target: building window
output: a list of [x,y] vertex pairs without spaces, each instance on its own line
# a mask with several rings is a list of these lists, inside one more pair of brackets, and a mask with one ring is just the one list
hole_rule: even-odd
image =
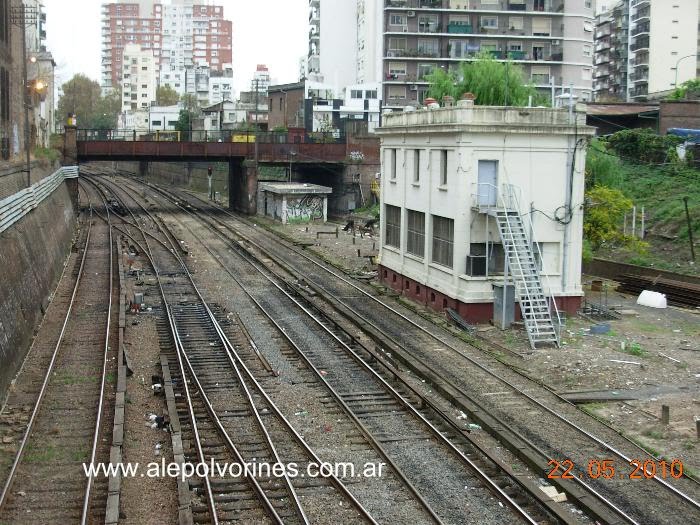
[[432,215],[433,232],[432,249],[432,262],[447,267],[452,268],[453,264],[453,249],[454,223],[453,219]]
[[589,21],[584,21],[583,23],[583,27],[584,31],[588,32],[592,32],[593,30],[593,24]]
[[448,150],[440,150],[440,186],[446,186],[448,179]]
[[354,99],[362,99],[363,97],[363,91],[361,90],[351,90],[351,98]]
[[590,68],[582,68],[582,79],[585,80],[591,80],[592,78],[592,69]]
[[413,151],[413,182],[417,184],[420,180],[420,150],[417,149]]
[[439,45],[437,40],[433,39],[419,39],[417,43],[417,48],[419,56],[438,56],[439,52]]
[[369,91],[365,91],[365,98],[368,99],[377,99],[377,90],[367,90]]
[[396,26],[406,26],[406,16],[399,14],[391,14],[390,16],[390,20],[389,25]]
[[420,80],[426,79],[424,78],[429,75],[434,71],[435,65],[433,64],[419,64],[417,70],[417,78]]
[[498,17],[496,16],[482,16],[481,19],[481,27],[484,28],[494,29],[498,28]]
[[153,125],[151,126],[160,126],[162,125],[162,121],[160,120],[153,120],[151,124]]
[[390,54],[389,56],[392,56],[391,53],[400,52],[404,52],[407,48],[407,38],[389,38],[389,45],[388,47]]
[[397,171],[396,161],[397,161],[397,149],[386,149],[387,154],[386,162],[390,164],[388,168],[390,175],[390,180],[396,180]]
[[509,28],[512,30],[523,30],[524,28],[524,18],[522,17],[509,17]]
[[385,245],[400,248],[401,226],[401,208],[399,207],[386,204],[385,207],[386,224],[385,229]]
[[531,71],[531,82],[536,85],[543,85],[550,84],[550,79],[551,71],[550,66],[532,66]]
[[406,70],[407,66],[405,62],[389,62],[389,76],[394,77],[400,75],[406,75]]
[[411,210],[407,210],[407,244],[406,251],[419,257],[424,257],[425,239],[425,215],[424,213]]
[[0,68],[0,119],[4,124],[10,120],[10,78],[9,71],[4,68]]
[[533,18],[532,23],[532,36],[551,36],[551,18]]
[[591,57],[592,53],[592,46],[590,45],[583,45],[583,50],[582,52],[584,57]]
[[406,99],[406,86],[400,86],[388,85],[388,100],[401,100]]

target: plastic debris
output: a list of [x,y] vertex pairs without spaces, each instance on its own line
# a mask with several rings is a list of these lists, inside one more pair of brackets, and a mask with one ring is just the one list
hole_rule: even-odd
[[643,306],[654,308],[667,308],[667,303],[665,295],[658,292],[647,290],[643,290],[639,296],[637,300],[637,304]]

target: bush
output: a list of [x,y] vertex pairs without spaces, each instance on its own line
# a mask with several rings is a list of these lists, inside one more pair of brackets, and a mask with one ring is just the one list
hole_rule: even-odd
[[662,136],[649,129],[629,129],[620,131],[608,137],[607,142],[612,149],[620,156],[625,159],[636,162],[659,164],[666,163],[669,159],[669,155],[677,157],[675,153],[675,147],[685,140],[680,137],[669,135]]

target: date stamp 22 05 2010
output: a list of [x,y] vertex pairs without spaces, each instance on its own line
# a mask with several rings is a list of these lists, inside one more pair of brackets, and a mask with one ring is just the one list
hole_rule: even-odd
[[671,478],[677,479],[683,476],[683,462],[676,458],[671,461],[650,459],[633,459],[628,462],[617,462],[612,459],[592,459],[579,468],[572,460],[566,459],[559,461],[552,458],[548,463],[549,470],[547,474],[547,479],[570,479],[587,477],[591,479],[648,479],[659,477],[664,479]]

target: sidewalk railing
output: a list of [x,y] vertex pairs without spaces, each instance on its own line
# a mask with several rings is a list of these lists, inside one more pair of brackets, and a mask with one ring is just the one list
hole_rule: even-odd
[[78,177],[79,171],[78,166],[70,166],[68,167],[62,167],[51,175],[45,178],[29,187],[18,192],[4,199],[0,200],[0,233],[10,228],[13,224],[21,219],[34,209],[38,207],[41,202],[48,197],[62,184],[65,179]]

